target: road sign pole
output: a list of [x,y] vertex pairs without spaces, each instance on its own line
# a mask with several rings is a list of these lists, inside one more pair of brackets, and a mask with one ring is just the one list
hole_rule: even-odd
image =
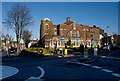
[[63,40],[62,42],[62,57],[63,55]]
[[60,39],[62,42],[62,57],[63,55],[63,43],[64,37],[60,37]]

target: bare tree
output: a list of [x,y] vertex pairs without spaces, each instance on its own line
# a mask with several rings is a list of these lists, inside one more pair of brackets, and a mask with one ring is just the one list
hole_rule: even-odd
[[[11,40],[12,42],[14,38],[8,34],[4,35],[3,33],[2,35],[2,40],[4,40],[5,46],[9,43],[11,44]],[[9,42],[8,43],[8,41],[9,41]]]
[[30,9],[25,6],[25,5],[18,4],[14,6],[13,6],[11,10],[7,12],[7,17],[6,21],[7,23],[10,27],[11,28],[12,28],[16,35],[17,41],[17,54],[18,52],[20,47],[20,43],[22,36],[22,32],[25,27],[33,23],[31,14],[30,13]]
[[22,38],[24,42],[26,48],[28,48],[28,44],[30,41],[32,33],[27,30],[24,30],[22,36]]

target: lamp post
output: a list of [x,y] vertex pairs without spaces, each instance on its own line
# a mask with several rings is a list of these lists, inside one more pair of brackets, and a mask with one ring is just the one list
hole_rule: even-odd
[[107,26],[107,46],[108,44],[108,30],[109,26]]
[[[8,54],[8,24],[7,26],[7,56]],[[7,22],[2,22],[3,24],[7,24]]]

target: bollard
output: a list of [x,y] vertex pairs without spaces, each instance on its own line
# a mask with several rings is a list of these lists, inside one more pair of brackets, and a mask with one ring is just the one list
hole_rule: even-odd
[[88,58],[88,53],[86,48],[84,51],[84,58]]
[[68,55],[67,54],[67,49],[65,49],[64,54]]
[[98,55],[97,54],[97,48],[94,48],[94,56]]

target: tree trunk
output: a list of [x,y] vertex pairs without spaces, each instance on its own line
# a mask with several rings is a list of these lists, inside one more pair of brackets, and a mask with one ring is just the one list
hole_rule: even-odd
[[20,44],[18,43],[20,43],[19,39],[19,35],[17,35],[17,54],[18,54],[20,50],[19,51]]

